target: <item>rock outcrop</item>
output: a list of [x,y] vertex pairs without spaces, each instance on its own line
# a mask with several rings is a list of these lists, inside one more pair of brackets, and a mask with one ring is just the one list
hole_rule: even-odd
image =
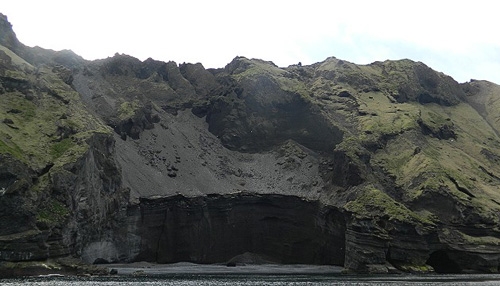
[[30,263],[70,256],[91,263],[146,261],[162,263],[185,261],[201,263],[236,263],[245,259],[281,263],[335,264],[355,272],[385,273],[397,271],[455,273],[467,272],[496,273],[500,272],[500,166],[499,85],[477,80],[461,84],[421,63],[408,60],[377,62],[362,66],[331,57],[317,64],[279,67],[268,61],[238,57],[222,69],[205,69],[202,65],[137,59],[123,54],[90,63],[70,51],[56,51],[27,47],[18,41],[4,15],[0,19],[0,268],[9,263]]
[[345,224],[343,214],[337,209],[320,205],[318,201],[307,201],[295,196],[269,195],[259,195],[248,193],[240,193],[228,195],[212,195],[190,198],[178,195],[160,199],[142,199],[139,205],[130,209],[130,214],[137,218],[135,227],[141,239],[133,250],[138,254],[137,260],[165,263],[181,261],[195,261],[199,263],[214,263],[227,261],[236,256],[248,252],[257,253],[277,263],[297,263],[342,265],[344,261]]

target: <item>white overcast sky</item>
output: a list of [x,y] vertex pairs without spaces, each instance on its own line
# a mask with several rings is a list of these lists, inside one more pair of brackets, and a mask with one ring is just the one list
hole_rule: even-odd
[[69,49],[89,60],[109,57],[117,53],[124,53],[144,60],[150,57],[158,60],[195,63],[200,62],[207,68],[223,67],[236,56],[244,56],[272,61],[281,67],[300,62],[307,64],[321,61],[330,56],[360,64],[386,60],[407,58],[423,62],[432,68],[452,76],[461,83],[472,79],[484,79],[500,84],[500,1],[490,0],[456,1],[438,0],[403,1],[373,0],[369,1],[355,0],[332,1],[306,0],[300,1],[262,0],[184,0],[168,1],[138,0],[130,1],[92,0],[80,1],[32,0],[1,0],[0,13],[7,15],[20,41],[29,46],[38,46],[56,50]]

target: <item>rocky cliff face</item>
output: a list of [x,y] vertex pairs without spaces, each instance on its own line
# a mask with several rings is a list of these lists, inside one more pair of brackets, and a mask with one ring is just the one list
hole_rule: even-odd
[[50,59],[54,53],[48,52],[45,57],[29,62],[18,55],[30,55],[36,58],[37,50],[31,50],[18,42],[4,16],[1,28],[4,36],[0,52],[0,112],[2,119],[0,130],[0,199],[1,211],[0,244],[0,260],[4,262],[37,261],[71,255],[81,256],[92,242],[109,240],[118,243],[113,234],[120,214],[125,214],[129,191],[122,186],[121,170],[115,159],[114,139],[112,130],[85,108],[79,94],[71,87],[73,78],[71,69],[60,65]]
[[204,263],[235,261],[239,255],[251,252],[268,261],[283,263],[336,264],[357,272],[386,272],[396,270],[419,272],[500,272],[500,194],[497,189],[500,181],[500,144],[497,101],[500,86],[482,80],[461,84],[421,63],[408,60],[378,62],[362,66],[333,58],[308,66],[278,67],[271,62],[237,57],[224,68],[207,70],[200,64],[179,64],[149,59],[143,62],[123,54],[90,63],[68,51],[58,52],[25,46],[19,43],[5,17],[0,18],[0,51],[0,260],[5,262],[34,261],[71,255],[90,263],[145,260],[162,263],[185,261]]
[[274,262],[285,263],[332,264],[342,265],[344,261],[345,224],[343,215],[338,210],[293,196],[271,195],[259,195],[248,193],[240,193],[231,195],[212,195],[190,198],[178,195],[160,199],[142,199],[140,205],[130,209],[130,215],[138,218],[136,227],[141,238],[134,251],[139,255],[136,259],[163,263],[178,261],[196,261],[200,263],[212,263],[228,261],[235,256],[248,252],[256,253]]

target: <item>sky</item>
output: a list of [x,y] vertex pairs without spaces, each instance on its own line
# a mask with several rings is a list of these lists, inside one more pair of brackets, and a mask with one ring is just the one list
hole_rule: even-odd
[[500,1],[490,0],[456,1],[440,0],[399,1],[385,0],[304,0],[300,1],[264,0],[174,0],[137,0],[131,1],[97,0],[43,0],[1,0],[0,13],[7,15],[19,40],[26,45],[58,50],[69,49],[89,60],[106,58],[118,53],[128,54],[142,60],[149,58],[164,61],[201,63],[207,68],[222,68],[236,56],[269,60],[282,67],[297,63],[308,64],[322,61],[331,56],[358,64],[367,64],[375,61],[394,60],[406,58],[422,62],[434,69],[454,77],[458,82],[465,82],[471,79],[484,79],[500,84]]

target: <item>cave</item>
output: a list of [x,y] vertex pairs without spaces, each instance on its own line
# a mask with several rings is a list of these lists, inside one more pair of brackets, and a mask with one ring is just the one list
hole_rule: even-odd
[[343,214],[338,209],[323,205],[316,201],[308,201],[296,196],[245,194],[240,193],[228,195],[212,195],[190,198],[179,195],[157,199],[142,199],[137,209],[133,212],[135,216],[141,216],[137,220],[137,228],[140,239],[140,244],[135,261],[146,261],[160,263],[190,262],[197,263],[224,263],[239,255],[250,253],[260,255],[275,263],[292,264],[343,265],[345,253],[345,220]]
[[452,260],[449,256],[447,251],[443,250],[439,250],[432,253],[426,263],[427,264],[433,267],[436,272],[442,274],[453,274],[462,273],[461,269],[457,263]]

